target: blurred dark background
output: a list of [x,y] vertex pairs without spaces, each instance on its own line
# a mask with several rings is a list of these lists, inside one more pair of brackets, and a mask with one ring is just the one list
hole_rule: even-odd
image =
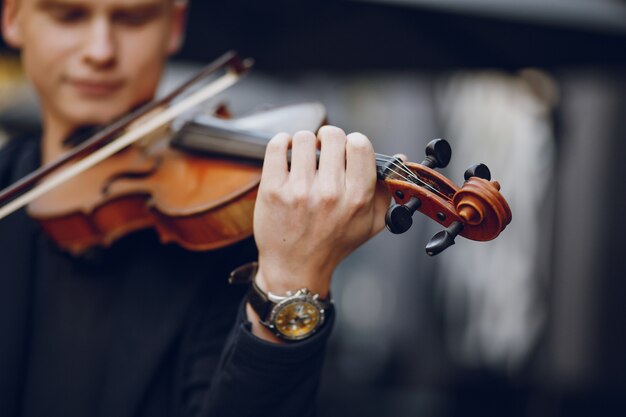
[[[333,289],[339,315],[327,357],[319,411],[323,416],[418,416],[437,417],[476,416],[626,416],[626,270],[623,258],[626,157],[626,2],[617,0],[518,0],[272,1],[232,0],[222,3],[194,0],[191,5],[186,45],[169,67],[165,84],[178,82],[188,72],[231,48],[256,60],[253,73],[221,98],[243,114],[261,106],[313,100],[325,103],[331,123],[369,135],[379,153],[405,152],[414,162],[422,159],[425,144],[434,137],[447,137],[453,147],[453,164],[443,172],[460,185],[465,166],[485,161],[512,207],[513,222],[494,243],[460,242],[436,258],[426,257],[423,246],[439,227],[417,216],[412,230],[398,237],[385,231],[348,259],[337,272]],[[13,53],[1,45],[0,90],[0,138],[36,128],[37,112],[32,92],[24,85]]]
[[279,0],[268,2],[237,0],[217,6],[212,2],[194,2],[188,31],[189,39],[181,57],[204,61],[228,48],[235,49],[256,59],[258,69],[273,72],[318,70],[322,71],[401,70],[438,70],[454,68],[480,68],[491,67],[513,69],[529,66],[556,67],[579,65],[617,65],[625,63],[624,37],[626,30],[624,3],[619,1],[549,0],[515,1],[503,0],[464,1],[460,0],[406,0],[348,1],[334,0],[300,1]]

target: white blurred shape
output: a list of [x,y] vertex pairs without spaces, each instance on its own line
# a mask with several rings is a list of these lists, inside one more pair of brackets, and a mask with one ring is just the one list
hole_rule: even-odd
[[513,221],[495,241],[486,243],[470,242],[458,237],[456,245],[440,256],[451,349],[461,362],[513,369],[520,365],[534,344],[544,319],[544,307],[540,301],[541,276],[545,277],[541,260],[551,238],[551,227],[543,227],[551,217],[551,191],[554,151],[554,143],[549,113],[556,99],[556,88],[546,74],[533,70],[522,75],[512,76],[496,73],[467,73],[453,76],[440,89],[438,103],[446,133],[452,144],[453,156],[449,171],[459,176],[473,163],[483,162],[491,169],[492,179],[499,181],[513,214]]

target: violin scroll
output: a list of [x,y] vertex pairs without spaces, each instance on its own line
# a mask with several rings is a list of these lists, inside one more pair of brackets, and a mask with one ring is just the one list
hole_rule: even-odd
[[433,237],[426,246],[426,253],[431,256],[438,254],[453,244],[456,237],[460,235],[471,240],[486,241],[496,238],[511,221],[512,215],[508,204],[500,192],[500,184],[496,181],[490,181],[491,174],[487,166],[483,164],[473,165],[464,173],[465,183],[460,188],[433,169],[446,166],[452,156],[449,144],[444,139],[436,139],[428,144],[426,151],[426,159],[420,164],[398,162],[397,158],[386,160],[384,166],[384,180],[395,201],[390,207],[385,218],[387,227],[393,233],[403,233],[409,229],[412,224],[412,216],[415,211],[419,211],[446,227]]
[[453,197],[453,203],[459,215],[468,229],[466,236],[472,240],[485,241],[491,240],[497,237],[504,228],[510,223],[512,216],[511,211],[506,201],[499,191],[501,187],[497,181],[490,181],[477,177],[471,177]]

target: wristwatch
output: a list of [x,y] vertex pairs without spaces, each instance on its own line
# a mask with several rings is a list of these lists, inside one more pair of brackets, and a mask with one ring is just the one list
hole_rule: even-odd
[[260,289],[254,280],[258,264],[252,262],[232,271],[229,279],[231,283],[251,282],[250,290],[248,294],[248,301],[253,309],[259,315],[261,324],[272,331],[276,336],[284,340],[291,341],[303,340],[309,337],[319,330],[324,323],[327,314],[332,305],[331,299],[320,299],[318,294],[314,294],[306,288],[301,288],[295,292],[289,291],[283,296],[276,295],[271,292],[267,293]]

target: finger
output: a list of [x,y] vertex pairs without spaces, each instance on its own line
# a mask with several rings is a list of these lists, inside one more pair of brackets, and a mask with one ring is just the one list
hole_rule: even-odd
[[321,184],[328,187],[333,186],[344,186],[345,176],[345,163],[346,153],[345,149],[346,143],[346,136],[343,130],[333,126],[324,126],[318,130],[318,139],[320,140],[321,148],[319,162],[319,170],[318,174]]
[[287,179],[288,173],[287,153],[292,138],[286,133],[279,133],[272,138],[268,143],[265,154],[263,166],[263,170],[260,187],[276,186],[284,183]]
[[291,158],[291,164],[289,177],[289,181],[298,186],[305,186],[312,183],[316,172],[316,161],[317,139],[314,133],[307,131],[299,131],[292,137]]
[[374,151],[370,141],[366,136],[360,133],[352,133],[347,136],[346,155],[346,179],[345,177],[346,188],[352,197],[357,198],[367,197],[372,195],[374,191],[376,183],[376,164]]

